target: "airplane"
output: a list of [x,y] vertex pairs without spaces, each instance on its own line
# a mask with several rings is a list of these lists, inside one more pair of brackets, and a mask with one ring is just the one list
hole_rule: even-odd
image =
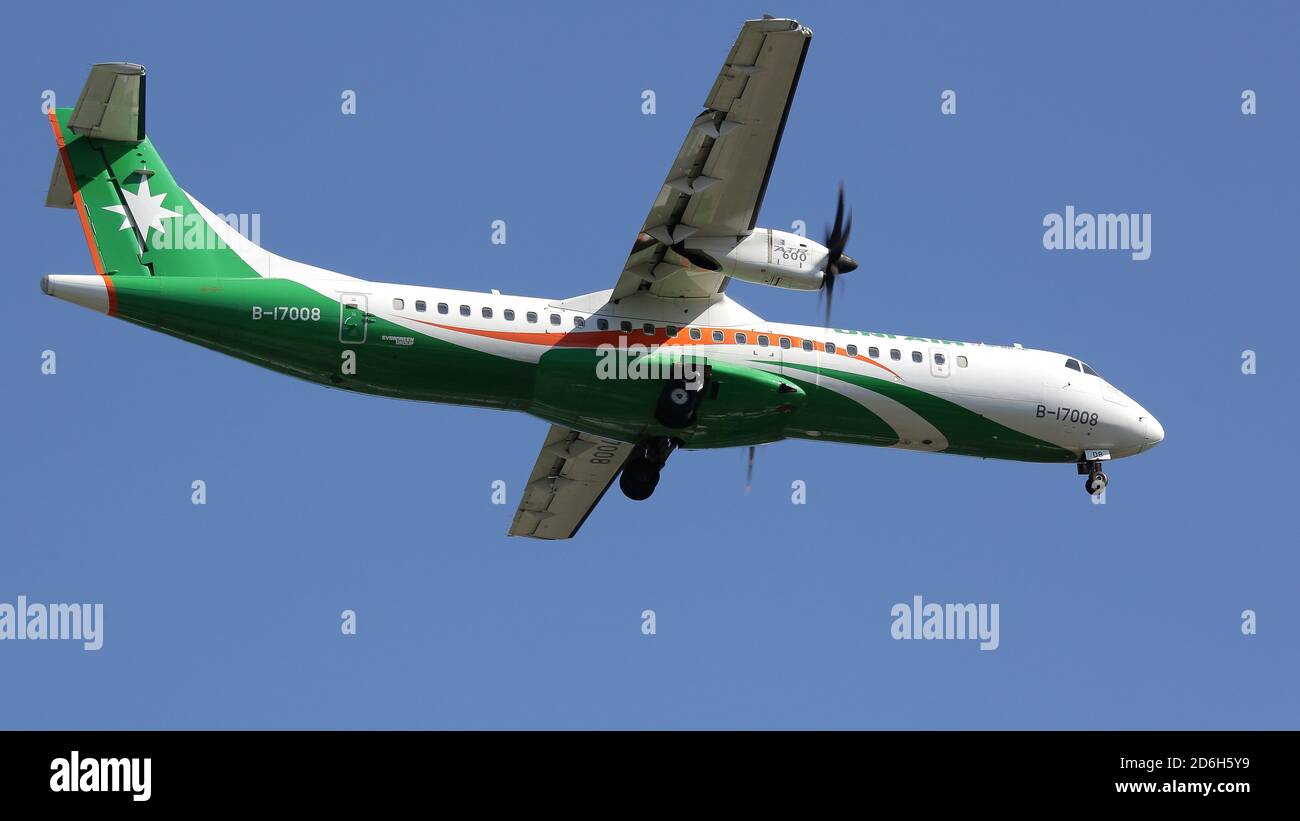
[[770,322],[742,307],[726,293],[732,280],[825,295],[828,321],[835,280],[859,267],[845,251],[852,227],[841,188],[835,220],[823,243],[756,224],[813,32],[796,20],[767,17],[745,21],[665,177],[613,288],[561,300],[368,281],[284,258],[259,247],[178,185],[145,133],[145,67],[128,63],[95,64],[75,106],[48,112],[58,151],[46,204],[77,211],[96,273],[43,276],[43,293],[314,383],[379,396],[520,411],[550,423],[508,534],[554,540],[573,537],[615,480],[631,500],[649,499],[675,449],[750,447],[774,441],[803,439],[1032,462],[1075,464],[1089,494],[1105,494],[1105,462],[1149,451],[1165,438],[1158,419],[1077,356],[1020,347]]

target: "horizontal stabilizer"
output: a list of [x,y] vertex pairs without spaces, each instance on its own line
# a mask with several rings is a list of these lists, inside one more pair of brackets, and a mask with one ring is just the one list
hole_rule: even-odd
[[56,157],[52,176],[45,203],[46,207],[52,207],[69,209],[73,208],[75,204],[73,192],[67,171],[63,161],[63,156],[61,151]]
[[143,66],[129,63],[101,63],[93,66],[67,126],[75,134],[103,140],[135,142],[145,139],[145,70]]

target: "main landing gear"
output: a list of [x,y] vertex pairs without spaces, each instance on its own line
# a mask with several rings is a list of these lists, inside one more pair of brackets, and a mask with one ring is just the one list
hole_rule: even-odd
[[674,379],[666,382],[656,403],[655,418],[665,427],[676,429],[686,428],[695,423],[697,409],[704,395],[704,387],[707,381],[709,371],[706,367],[704,373],[690,380],[682,379]]
[[655,437],[644,441],[637,445],[624,464],[619,478],[620,490],[630,499],[638,501],[648,499],[653,493],[658,483],[661,470],[670,454],[678,446],[676,441],[666,437]]
[[[659,481],[660,473],[670,454],[680,444],[679,440],[667,437],[651,437],[640,442],[624,464],[619,477],[620,490],[630,499],[638,501],[648,499],[653,493]],[[654,417],[665,428],[680,429],[689,427],[695,423],[699,406],[705,395],[705,388],[711,376],[711,369],[706,365],[691,374],[691,379],[679,378],[666,381],[656,402]]]
[[1077,462],[1077,470],[1080,475],[1085,475],[1089,478],[1085,479],[1085,491],[1092,496],[1100,496],[1105,490],[1108,483],[1108,475],[1102,471],[1102,460],[1084,460]]

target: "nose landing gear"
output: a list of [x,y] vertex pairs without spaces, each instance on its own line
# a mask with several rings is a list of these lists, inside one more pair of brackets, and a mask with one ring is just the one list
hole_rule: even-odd
[[1110,458],[1109,451],[1085,451],[1084,456],[1077,464],[1077,473],[1088,477],[1085,481],[1085,490],[1089,495],[1097,496],[1104,492],[1108,484],[1108,477],[1102,470],[1102,463]]
[[1088,494],[1094,496],[1099,495],[1104,492],[1108,483],[1108,478],[1106,474],[1099,469],[1090,473],[1085,483],[1085,489]]

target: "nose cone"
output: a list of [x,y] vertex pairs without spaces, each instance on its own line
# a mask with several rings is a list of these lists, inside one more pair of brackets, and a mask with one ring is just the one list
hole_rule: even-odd
[[858,268],[858,264],[853,258],[846,254],[842,254],[839,259],[836,265],[838,272],[842,274],[854,271]]
[[1152,449],[1163,441],[1165,435],[1163,427],[1153,415],[1148,413],[1143,417],[1145,442],[1143,448],[1144,451]]

